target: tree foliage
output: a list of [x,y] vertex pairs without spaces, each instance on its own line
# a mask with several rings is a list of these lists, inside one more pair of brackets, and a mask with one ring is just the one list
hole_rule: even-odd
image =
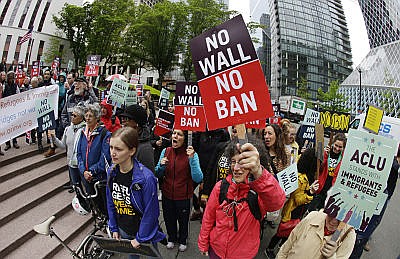
[[87,45],[87,37],[88,31],[90,27],[91,21],[91,17],[89,14],[90,8],[90,4],[87,3],[81,7],[82,6],[77,6],[66,3],[60,12],[58,16],[53,15],[53,20],[57,28],[64,33],[70,44],[75,60],[75,64],[80,65],[86,62],[87,50],[86,43]]
[[350,110],[345,108],[344,102],[346,101],[346,97],[342,94],[338,93],[338,90],[340,86],[338,81],[336,80],[331,82],[327,92],[324,92],[321,87],[320,89],[319,87],[317,95],[319,102],[320,100],[320,108],[331,111],[343,112],[347,112]]
[[43,56],[46,63],[52,63],[56,56],[62,58],[65,51],[65,49],[64,48],[61,52],[60,50],[61,38],[52,36],[53,37],[50,37],[49,43],[46,51]]

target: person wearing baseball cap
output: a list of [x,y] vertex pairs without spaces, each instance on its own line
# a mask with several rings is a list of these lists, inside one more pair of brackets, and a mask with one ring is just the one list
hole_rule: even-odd
[[119,115],[120,118],[124,127],[131,127],[137,130],[139,137],[139,144],[138,149],[136,153],[136,156],[139,161],[140,162],[154,173],[155,166],[154,163],[154,151],[151,145],[151,136],[150,131],[146,125],[147,123],[147,117],[146,110],[138,104],[127,106],[123,113]]

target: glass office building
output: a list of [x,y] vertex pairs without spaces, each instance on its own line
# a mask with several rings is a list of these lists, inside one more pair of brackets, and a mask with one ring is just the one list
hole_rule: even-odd
[[331,81],[338,80],[340,84],[351,72],[352,59],[350,43],[346,20],[341,2],[341,0],[270,0],[271,28],[271,60],[272,64],[271,79],[271,94],[272,98],[276,99],[281,95],[296,95],[299,84],[302,78],[306,79],[308,88],[312,98],[316,100],[317,94],[317,90],[321,88],[326,91]]
[[400,17],[400,0],[359,0],[359,2],[366,26],[371,50],[365,58],[341,85],[339,92],[343,94],[347,99],[345,103],[346,108],[350,109],[351,113],[356,114],[361,111],[365,111],[367,105],[371,104],[383,108],[386,115],[400,117]]

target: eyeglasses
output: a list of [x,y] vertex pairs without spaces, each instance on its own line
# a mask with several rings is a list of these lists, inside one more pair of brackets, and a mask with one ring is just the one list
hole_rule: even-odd
[[78,115],[74,114],[72,114],[71,117],[78,117]]

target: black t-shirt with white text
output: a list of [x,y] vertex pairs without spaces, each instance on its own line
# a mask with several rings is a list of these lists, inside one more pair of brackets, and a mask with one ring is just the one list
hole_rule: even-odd
[[118,170],[117,174],[114,180],[112,188],[112,194],[113,202],[115,206],[117,213],[117,222],[118,226],[128,234],[134,236],[137,232],[139,228],[140,220],[140,215],[133,205],[132,205],[130,193],[130,187],[132,183],[132,170],[128,173],[122,173]]

